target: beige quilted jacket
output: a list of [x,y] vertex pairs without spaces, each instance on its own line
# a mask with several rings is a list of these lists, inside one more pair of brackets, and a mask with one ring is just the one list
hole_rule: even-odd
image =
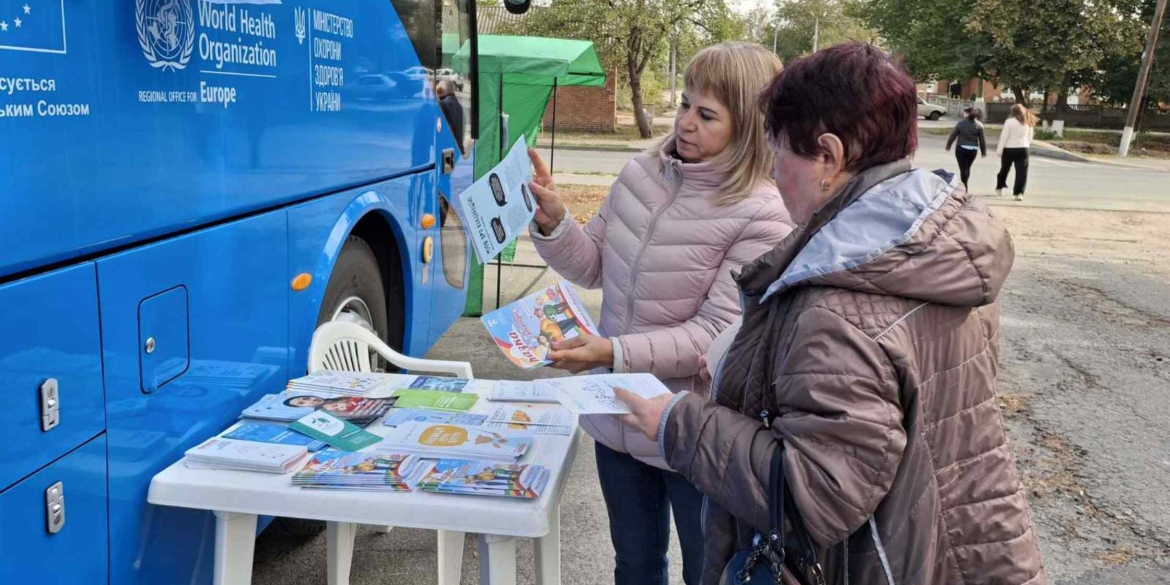
[[[643,153],[627,163],[598,212],[583,229],[568,216],[549,237],[544,237],[533,225],[532,236],[538,251],[551,268],[578,286],[603,290],[603,302],[598,325],[603,336],[615,338],[615,372],[651,372],[675,392],[686,390],[706,395],[707,385],[698,376],[701,360],[713,338],[741,313],[733,272],[774,246],[792,230],[791,220],[774,184],[761,184],[751,196],[733,205],[717,206],[713,202],[724,179],[710,163],[688,164],[672,156],[675,144],[671,137],[658,152]],[[620,452],[629,452],[645,462],[665,468],[655,444],[635,430],[624,428],[615,416],[595,416],[582,419],[582,427],[597,440]]]

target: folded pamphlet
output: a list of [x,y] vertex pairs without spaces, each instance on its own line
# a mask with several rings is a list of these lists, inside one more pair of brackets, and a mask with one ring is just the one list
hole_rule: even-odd
[[385,439],[384,448],[433,458],[486,459],[501,461],[512,461],[524,455],[534,442],[536,436],[532,433],[453,424],[408,422],[399,426]]
[[583,334],[598,335],[596,327],[579,299],[568,282],[561,282],[485,315],[481,319],[496,343],[508,359],[523,369],[534,369],[552,363],[547,358],[551,343],[577,337]]
[[533,175],[525,138],[521,136],[516,142],[502,161],[460,194],[456,199],[456,208],[462,218],[466,234],[471,241],[481,264],[487,264],[520,235],[525,232],[536,211],[536,201],[527,186]]
[[315,411],[290,424],[289,428],[307,436],[326,443],[335,448],[345,451],[356,451],[380,442],[382,438],[351,423],[338,418],[324,411]]
[[390,411],[383,420],[383,426],[396,427],[410,421],[429,423],[446,423],[471,426],[482,425],[488,416],[482,414],[474,414],[410,408],[395,408]]
[[185,452],[185,463],[188,467],[210,469],[254,471],[279,474],[286,473],[299,465],[308,455],[307,447],[295,445],[282,445],[213,437]]
[[561,404],[574,414],[625,414],[630,412],[629,408],[615,397],[613,388],[621,387],[637,395],[649,399],[671,391],[651,374],[639,373],[637,374],[605,374],[545,379],[540,382],[547,385],[557,396]]
[[389,395],[394,389],[409,387],[417,377],[410,375],[364,372],[336,371],[323,370],[288,381],[287,392],[292,392],[304,390],[325,392],[353,396],[364,396],[385,391]]
[[416,408],[457,412],[467,412],[478,401],[478,395],[470,393],[457,393],[429,390],[406,389],[397,391],[395,395],[396,401],[395,406],[402,408]]
[[550,475],[549,470],[543,466],[528,464],[513,464],[476,460],[440,459],[434,465],[418,484],[419,489],[427,492],[532,499],[540,497],[547,486]]
[[242,416],[248,418],[291,422],[317,410],[321,410],[360,426],[364,426],[386,413],[395,403],[394,398],[383,398],[379,399],[339,395],[334,393],[304,390],[279,394],[266,395],[257,402],[243,411]]

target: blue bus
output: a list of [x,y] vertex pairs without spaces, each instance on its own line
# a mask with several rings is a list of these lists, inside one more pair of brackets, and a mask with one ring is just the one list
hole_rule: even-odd
[[[477,123],[475,58],[461,72],[451,58],[463,45],[475,49],[475,0],[0,0],[0,392],[4,414],[0,432],[0,583],[148,585],[210,583],[215,520],[209,513],[147,505],[149,480],[190,447],[227,426],[245,406],[305,372],[308,348],[315,326],[331,319],[364,324],[404,353],[422,355],[462,312],[468,275],[468,243],[447,202],[473,182],[472,140]],[[440,83],[454,90],[462,116],[445,114],[434,94]]]

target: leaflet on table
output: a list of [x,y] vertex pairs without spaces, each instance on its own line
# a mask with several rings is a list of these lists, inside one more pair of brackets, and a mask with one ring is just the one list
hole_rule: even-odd
[[199,468],[256,471],[272,473],[286,473],[301,463],[308,453],[304,446],[282,445],[227,439],[219,437],[214,437],[185,452],[185,466],[193,468]]
[[316,391],[297,391],[263,396],[259,401],[243,411],[242,416],[250,418],[291,422],[319,409],[357,424],[367,423],[387,412],[396,401],[392,398],[377,399],[351,396],[341,396],[333,393]]
[[446,459],[437,460],[434,465],[418,484],[419,489],[430,492],[534,499],[539,497],[547,486],[550,475],[549,470],[543,466],[527,464],[507,464],[489,461]]
[[326,443],[311,438],[305,435],[289,429],[287,425],[274,422],[244,420],[237,423],[221,434],[222,438],[275,444],[303,446],[310,451],[317,451],[325,447]]
[[290,380],[287,386],[287,391],[319,391],[356,396],[366,396],[372,393],[408,387],[418,376],[395,374],[364,372],[334,371],[323,370],[296,379]]
[[304,467],[292,476],[292,484],[308,489],[387,491],[412,491],[419,481],[433,466],[433,462],[425,461],[413,455],[376,448],[372,450],[351,453],[330,449],[315,454]]
[[395,395],[396,400],[395,405],[401,408],[418,408],[459,412],[466,412],[478,401],[478,395],[469,393],[453,393],[441,391],[427,390],[406,389],[397,391]]
[[338,449],[346,451],[356,451],[380,442],[382,438],[351,423],[340,419],[324,411],[315,411],[288,425],[291,429],[328,444]]
[[615,398],[613,388],[621,387],[637,395],[649,399],[671,391],[651,374],[638,373],[636,374],[607,374],[546,379],[540,382],[551,387],[558,397],[562,405],[574,414],[625,414],[630,412],[627,406]]
[[501,162],[458,196],[458,210],[462,213],[465,230],[474,247],[481,264],[485,264],[494,258],[511,242],[528,229],[528,225],[535,213],[537,203],[528,188],[532,173],[525,137],[521,136]]
[[461,425],[408,422],[397,427],[385,440],[384,448],[430,457],[468,458],[512,461],[524,455],[532,445],[536,436],[532,434]]
[[481,319],[496,343],[508,359],[523,369],[534,369],[551,363],[546,357],[552,342],[573,338],[585,333],[598,336],[596,327],[569,283],[564,281],[484,315]]
[[395,408],[390,411],[383,420],[383,426],[396,427],[407,422],[446,423],[470,426],[480,426],[486,421],[487,416],[483,414],[475,414],[411,408]]
[[523,402],[532,403],[560,403],[550,386],[542,385],[539,381],[495,381],[488,397],[491,401]]
[[515,430],[524,430],[531,426],[571,426],[574,421],[572,413],[564,408],[549,406],[520,406],[505,404],[494,405],[487,417],[487,422],[514,425]]

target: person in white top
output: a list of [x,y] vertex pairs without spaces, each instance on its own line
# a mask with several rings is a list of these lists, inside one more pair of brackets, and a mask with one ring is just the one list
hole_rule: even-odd
[[1029,151],[1037,118],[1023,104],[1016,104],[1012,109],[1012,116],[1005,121],[997,146],[997,152],[1001,159],[1001,168],[997,177],[996,194],[1002,197],[1007,186],[1007,176],[1014,164],[1016,172],[1013,189],[1013,194],[1016,201],[1022,201],[1026,186],[1029,161]]

